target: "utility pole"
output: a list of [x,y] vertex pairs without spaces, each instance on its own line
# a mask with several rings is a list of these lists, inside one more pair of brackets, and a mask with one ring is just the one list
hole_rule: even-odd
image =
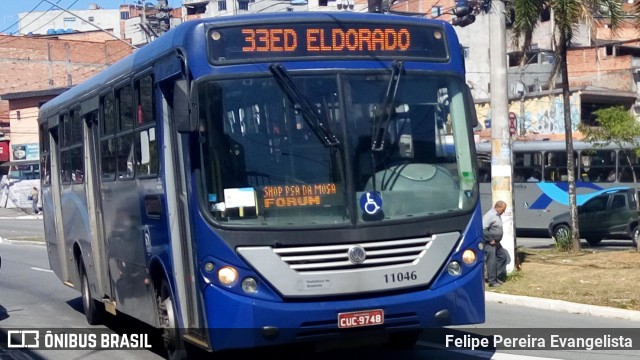
[[507,208],[502,217],[504,234],[501,243],[509,253],[511,260],[507,265],[507,271],[511,272],[514,268],[515,260],[515,234],[513,188],[512,147],[508,121],[508,87],[506,53],[505,5],[503,0],[492,0],[489,14],[490,46],[491,123],[492,162],[491,169],[492,204],[499,200],[505,201]]

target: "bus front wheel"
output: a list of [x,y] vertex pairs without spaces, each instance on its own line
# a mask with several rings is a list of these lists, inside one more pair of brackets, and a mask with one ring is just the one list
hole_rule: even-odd
[[88,278],[84,264],[80,261],[79,269],[81,282],[81,286],[82,302],[85,316],[88,324],[92,325],[96,325],[101,323],[104,316],[105,311],[104,306],[101,302],[96,301],[92,296],[89,283]]
[[170,360],[183,360],[187,358],[187,353],[184,342],[181,337],[176,317],[176,310],[169,285],[167,281],[163,280],[157,293],[158,311],[159,324],[162,331],[162,338],[167,357]]

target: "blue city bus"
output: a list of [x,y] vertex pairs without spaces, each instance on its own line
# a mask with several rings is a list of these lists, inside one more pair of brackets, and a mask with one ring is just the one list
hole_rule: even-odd
[[40,107],[41,156],[44,221],[50,266],[63,283],[81,292],[87,322],[97,324],[105,314],[123,313],[162,330],[169,358],[183,358],[185,344],[213,351],[299,343],[311,344],[378,331],[392,345],[413,346],[422,329],[485,322],[481,219],[473,128],[478,123],[465,77],[463,55],[453,28],[445,22],[396,15],[308,12],[280,14],[260,14],[191,20]]
[[[566,144],[564,140],[533,140],[512,142],[513,169],[514,222],[518,234],[548,237],[548,227],[554,217],[569,211],[568,177]],[[621,147],[615,144],[595,144],[577,140],[573,142],[576,183],[576,202],[578,206],[583,204],[588,200],[614,187],[635,187],[634,177],[640,181],[640,160],[633,150],[633,145],[625,144]],[[491,180],[491,146],[489,142],[482,142],[477,144],[480,195],[483,210],[492,207]],[[586,237],[590,244],[597,244],[602,239]]]

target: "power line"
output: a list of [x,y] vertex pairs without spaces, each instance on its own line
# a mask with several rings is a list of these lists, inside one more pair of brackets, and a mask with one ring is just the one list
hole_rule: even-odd
[[[17,20],[6,28],[1,30],[0,29],[0,33],[6,32],[7,31],[19,23],[19,19]],[[33,13],[42,3],[43,1],[41,0],[36,6],[31,9],[28,13],[29,14]],[[59,3],[60,0],[58,0]]]
[[[24,26],[18,29],[18,33],[19,32],[25,27],[30,25],[34,23],[39,19],[54,9],[54,6],[51,6],[49,9],[41,13],[41,14],[31,21]],[[79,1],[75,0],[72,4],[67,7],[68,8],[72,7],[74,5]],[[38,30],[43,27],[47,25],[47,22],[39,27],[34,30]],[[59,17],[62,13],[61,13],[56,16],[55,16],[53,20],[54,20]],[[58,0],[57,4],[58,2],[59,4],[60,0]],[[42,0],[41,3],[43,2]]]
[[94,27],[103,32],[104,32],[118,40],[125,43],[135,49],[138,47],[121,39],[115,35],[107,31],[87,20],[55,4],[48,0],[42,0],[60,9],[61,10],[74,16]]

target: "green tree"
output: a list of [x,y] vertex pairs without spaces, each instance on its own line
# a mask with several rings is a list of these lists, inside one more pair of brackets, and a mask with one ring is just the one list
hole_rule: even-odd
[[[636,189],[638,189],[638,184],[637,179],[630,156],[630,151],[635,152],[636,156],[640,159],[640,124],[630,112],[620,105],[608,108],[602,108],[592,113],[596,116],[597,126],[592,126],[584,124],[579,125],[578,130],[585,136],[584,141],[592,143],[595,148],[601,148],[613,143],[619,148],[624,155],[633,175],[633,179]],[[638,209],[640,210],[640,202],[637,202]]]
[[578,26],[592,21],[596,18],[607,18],[613,32],[617,32],[623,19],[624,13],[619,0],[514,0],[515,18],[513,25],[514,42],[518,46],[522,42],[522,48],[525,53],[530,50],[532,35],[539,24],[540,14],[549,10],[553,18],[554,30],[555,59],[552,80],[560,75],[562,79],[562,90],[567,161],[570,212],[572,232],[572,245],[569,251],[576,252],[580,251],[580,238],[578,224],[573,146],[573,132],[570,107],[570,96],[567,65],[567,52]]

